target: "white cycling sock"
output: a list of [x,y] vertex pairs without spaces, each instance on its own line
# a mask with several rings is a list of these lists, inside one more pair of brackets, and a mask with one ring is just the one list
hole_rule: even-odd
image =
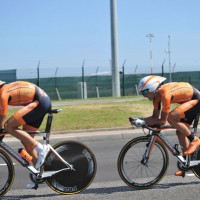
[[40,143],[39,142],[37,146],[35,146],[35,150],[39,153],[43,151],[43,145]]

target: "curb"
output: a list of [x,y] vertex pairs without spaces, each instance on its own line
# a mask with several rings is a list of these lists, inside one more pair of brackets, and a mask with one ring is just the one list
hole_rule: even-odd
[[[54,139],[53,138],[57,139],[62,138],[75,138],[79,139],[81,138],[98,137],[105,136],[103,137],[109,136],[120,135],[123,139],[125,136],[126,135],[131,135],[132,138],[133,134],[135,137],[145,135],[143,132],[143,129],[139,127],[134,127],[134,129],[131,125],[131,127],[127,127],[109,128],[89,129],[79,130],[55,131],[51,133],[50,140]],[[176,134],[175,130],[169,129],[171,130],[166,130],[162,133],[166,136],[172,136],[176,135]],[[7,135],[4,139],[4,140],[11,141],[15,141],[18,140],[14,137],[10,135]],[[40,134],[37,136],[36,137],[40,138],[42,137]],[[200,127],[200,126],[198,126],[198,130]]]

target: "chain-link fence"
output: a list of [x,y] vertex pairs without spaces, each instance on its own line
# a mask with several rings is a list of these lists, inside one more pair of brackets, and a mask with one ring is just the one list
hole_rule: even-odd
[[[38,79],[25,79],[28,81],[33,82],[37,84],[47,92],[52,99],[66,99],[87,98],[91,98],[108,97],[112,96],[112,75],[102,75],[100,76],[69,77],[65,77],[41,78],[38,83]],[[140,79],[148,74],[123,74],[120,76],[121,96],[137,95],[136,86]],[[188,82],[198,89],[200,89],[200,71],[198,72],[177,72],[172,74],[172,80],[179,82],[179,81]],[[168,82],[169,80],[169,74],[164,74]],[[156,75],[162,75],[161,73]],[[81,84],[84,82],[86,84]]]
[[[34,78],[29,78],[27,75],[27,78],[17,78],[16,74],[17,72],[15,69],[14,71],[6,70],[0,71],[0,76],[1,80],[8,82],[19,80],[23,80],[27,81],[32,82],[38,85],[47,92],[51,99],[55,100],[68,99],[87,98],[112,97],[112,78],[111,74],[107,73],[103,74],[102,72],[99,74],[97,69],[94,73],[86,73],[84,68],[78,72],[76,76],[67,76],[67,74],[64,78],[64,72],[62,77],[58,77],[56,73],[56,67],[53,71],[54,71],[54,76],[50,77],[41,77],[41,73],[35,72]],[[149,75],[144,73],[138,74],[139,73],[127,74],[123,73],[124,71],[120,72],[120,82],[121,96],[137,95],[136,85],[142,77]],[[171,74],[172,80],[177,82],[181,81],[188,82],[198,89],[200,89],[200,71],[189,71],[185,72],[175,72]],[[169,74],[167,73],[163,74],[159,73],[155,73],[155,74],[167,77],[167,81],[169,81]],[[41,71],[44,70],[43,73],[46,71],[42,68]],[[45,73],[49,74],[50,70]]]

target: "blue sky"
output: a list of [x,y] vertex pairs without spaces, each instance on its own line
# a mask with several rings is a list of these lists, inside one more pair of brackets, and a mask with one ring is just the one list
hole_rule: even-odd
[[[40,59],[40,68],[54,68],[59,67],[71,71],[81,67],[84,59],[85,61],[85,67],[91,68],[91,73],[96,71],[97,66],[104,71],[110,71],[111,47],[110,20],[110,0],[0,0],[0,22],[1,26],[0,37],[0,69],[12,69],[35,68]],[[152,40],[152,49],[153,71],[158,71],[164,59],[166,59],[165,66],[166,73],[168,70],[168,56],[165,51],[168,46],[168,35],[170,35],[171,57],[171,65],[175,66],[174,71],[187,70],[200,70],[200,16],[199,12],[200,4],[199,0],[184,1],[180,0],[117,0],[118,38],[118,64],[120,69],[125,59],[126,60],[125,69],[133,74],[138,64],[137,72],[144,71],[150,72],[149,45],[149,39],[145,36],[149,33],[156,35]]]

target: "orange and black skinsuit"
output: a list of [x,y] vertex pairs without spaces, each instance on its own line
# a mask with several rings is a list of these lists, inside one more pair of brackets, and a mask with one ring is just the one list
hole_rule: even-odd
[[[191,125],[197,113],[200,112],[200,92],[196,89],[192,87],[189,83],[183,82],[172,82],[162,85],[158,90],[158,92],[155,97],[153,102],[155,111],[156,110],[161,110],[161,112],[168,113],[170,112],[170,104],[175,103],[182,104],[175,108],[175,110],[179,112],[180,116],[180,121],[184,123],[188,126]],[[161,108],[161,104],[162,104],[162,108]]]
[[50,111],[51,107],[51,103],[50,99],[46,93],[41,89],[37,86],[31,83],[23,81],[18,81],[3,85],[0,91],[0,115],[7,115],[8,111],[8,105],[15,106],[24,106],[18,110],[13,116],[21,125],[25,126],[30,130],[37,130],[40,126],[46,113]]

